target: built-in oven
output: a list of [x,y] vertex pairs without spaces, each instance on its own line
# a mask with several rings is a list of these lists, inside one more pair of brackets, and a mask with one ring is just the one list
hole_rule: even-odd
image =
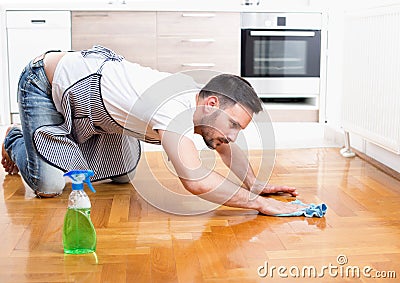
[[319,100],[321,77],[321,37],[322,17],[320,13],[276,13],[242,12],[241,17],[241,76],[249,81],[263,100],[269,102],[289,102],[294,103],[299,101],[317,109]]

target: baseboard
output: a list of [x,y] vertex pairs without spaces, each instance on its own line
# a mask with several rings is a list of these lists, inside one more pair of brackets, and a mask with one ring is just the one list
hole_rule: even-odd
[[389,167],[375,159],[360,151],[354,148],[352,148],[352,151],[360,158],[364,160],[385,173],[399,181],[400,181],[400,172],[397,171]]

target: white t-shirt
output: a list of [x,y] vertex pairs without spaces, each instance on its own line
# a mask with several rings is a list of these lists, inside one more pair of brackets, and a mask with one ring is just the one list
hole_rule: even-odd
[[[196,105],[196,95],[200,89],[190,89],[176,93],[169,91],[170,87],[174,90],[174,85],[179,84],[179,79],[170,80],[174,75],[162,72],[127,61],[122,59],[122,62],[114,61],[108,61],[104,64],[101,74],[101,93],[106,110],[117,123],[134,132],[144,134],[154,140],[159,140],[159,136],[156,130],[160,129],[174,131],[193,139],[194,132],[193,115]],[[78,81],[98,71],[105,59],[96,53],[83,57],[80,52],[69,52],[63,56],[56,68],[52,84],[52,90],[53,100],[58,111],[62,113],[61,100],[65,90]]]

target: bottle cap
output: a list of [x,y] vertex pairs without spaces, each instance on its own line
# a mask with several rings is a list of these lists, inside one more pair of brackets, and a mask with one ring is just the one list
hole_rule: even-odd
[[84,189],[83,182],[84,184],[85,182],[92,192],[96,192],[90,181],[90,177],[94,175],[94,172],[91,170],[73,170],[68,172],[63,175],[69,177],[72,181],[72,190],[82,190]]

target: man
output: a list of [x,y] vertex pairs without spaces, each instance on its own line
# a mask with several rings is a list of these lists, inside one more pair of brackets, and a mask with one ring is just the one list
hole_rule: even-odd
[[[171,75],[160,72],[129,62],[105,47],[95,46],[91,49],[75,52],[56,51],[48,52],[32,60],[22,73],[19,83],[18,94],[22,129],[11,126],[7,131],[2,150],[2,164],[8,173],[20,172],[27,185],[40,197],[51,197],[61,194],[65,184],[63,173],[75,169],[92,169],[95,173],[93,181],[109,178],[117,182],[128,182],[133,175],[140,156],[140,147],[138,139],[146,142],[162,144],[185,188],[192,193],[212,202],[229,206],[255,209],[264,214],[270,215],[295,212],[301,207],[257,195],[264,193],[284,192],[297,196],[295,188],[283,186],[269,186],[257,179],[246,157],[234,142],[239,132],[248,126],[254,114],[262,110],[261,103],[250,84],[242,78],[231,75],[219,75],[212,79],[197,93],[189,92],[163,100],[166,89],[161,88],[158,95],[146,95],[146,89]],[[192,138],[193,133],[201,135],[208,147],[216,150],[226,165],[243,181],[244,187],[240,187],[215,172],[203,168]],[[190,112],[190,118],[177,121],[176,114]],[[175,123],[184,128],[183,132],[170,126]]]

